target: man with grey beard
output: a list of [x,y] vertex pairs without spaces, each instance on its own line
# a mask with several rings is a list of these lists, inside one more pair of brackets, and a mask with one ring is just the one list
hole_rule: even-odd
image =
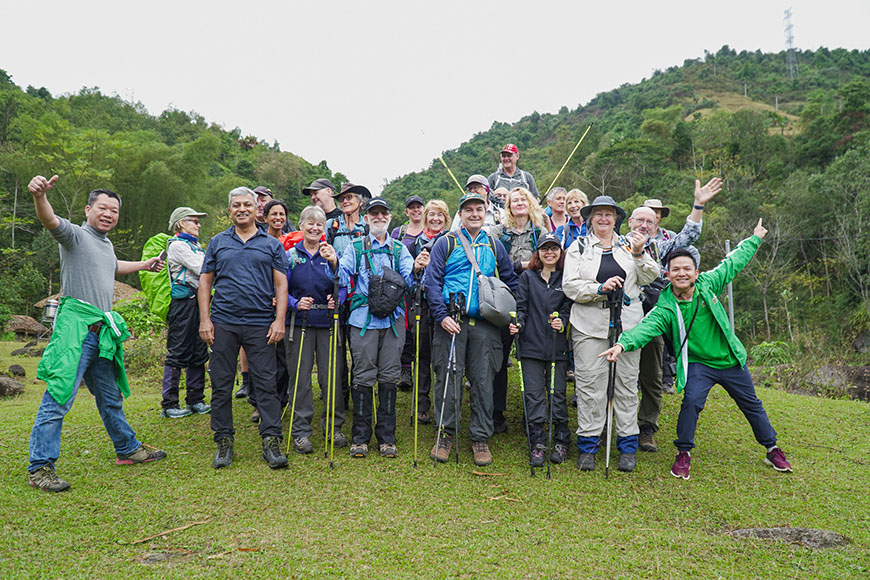
[[353,363],[351,389],[354,401],[354,412],[350,456],[359,458],[366,457],[372,432],[372,412],[375,383],[378,384],[378,405],[375,432],[381,456],[391,458],[397,455],[395,432],[396,424],[395,404],[397,384],[400,378],[401,363],[400,359],[405,337],[403,300],[404,293],[411,290],[414,283],[413,273],[421,271],[428,263],[428,252],[422,252],[414,261],[405,245],[388,236],[388,228],[392,218],[390,206],[384,198],[376,197],[366,203],[364,218],[369,229],[368,235],[356,239],[344,250],[339,263],[334,256],[330,264],[339,270],[340,283],[354,293],[349,296],[351,313],[348,322],[350,329],[350,345]]

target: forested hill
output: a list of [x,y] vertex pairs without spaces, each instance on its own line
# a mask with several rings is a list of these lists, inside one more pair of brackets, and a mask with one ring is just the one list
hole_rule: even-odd
[[138,259],[146,238],[166,230],[170,213],[176,206],[187,205],[211,214],[203,223],[202,236],[206,239],[229,224],[226,212],[226,194],[236,186],[270,185],[276,198],[291,202],[291,210],[300,210],[306,200],[298,192],[316,178],[328,177],[337,183],[345,179],[340,173],[333,173],[324,161],[315,165],[289,152],[280,151],[278,143],[266,144],[238,129],[226,130],[195,113],[171,109],[154,116],[142,106],[88,87],[73,95],[53,96],[47,88],[18,87],[8,73],[0,69],[0,285],[0,319],[4,310],[27,314],[32,303],[48,295],[50,281],[57,292],[57,248],[36,220],[32,200],[25,187],[33,175],[58,173],[61,178],[48,196],[58,215],[81,221],[88,191],[105,186],[120,193],[124,202],[118,227],[110,236],[121,259]]
[[[461,183],[471,173],[489,174],[497,168],[499,150],[508,142],[519,145],[521,168],[533,172],[542,195],[589,124],[593,127],[556,185],[580,188],[590,196],[609,194],[630,210],[649,197],[661,198],[673,208],[665,226],[678,230],[689,211],[694,180],[720,176],[726,179],[725,189],[707,208],[700,246],[703,257],[702,268],[712,267],[723,257],[726,238],[735,243],[749,234],[760,216],[772,231],[752,265],[735,282],[736,325],[739,335],[754,341],[781,338],[792,348],[842,345],[845,352],[854,336],[870,327],[870,52],[841,49],[796,52],[797,76],[789,79],[786,53],[736,52],[727,47],[654,74],[651,78],[597,95],[588,104],[569,110],[566,105],[556,114],[533,113],[512,124],[498,123],[443,156]],[[398,203],[410,194],[446,199],[454,207],[460,193],[436,158],[427,170],[402,177],[385,187],[385,196]]]

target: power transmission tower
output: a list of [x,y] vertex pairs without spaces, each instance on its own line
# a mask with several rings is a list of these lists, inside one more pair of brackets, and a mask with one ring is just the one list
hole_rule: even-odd
[[791,8],[784,10],[785,32],[785,37],[787,53],[787,64],[788,76],[791,80],[798,76],[798,70],[795,56],[793,26],[791,22],[792,11]]

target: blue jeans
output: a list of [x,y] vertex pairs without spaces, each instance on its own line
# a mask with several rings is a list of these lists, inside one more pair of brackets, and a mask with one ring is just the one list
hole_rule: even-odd
[[677,439],[673,442],[679,451],[689,451],[695,447],[694,439],[699,415],[704,407],[710,390],[716,382],[721,385],[736,403],[749,422],[758,443],[767,448],[775,446],[777,435],[771,424],[761,401],[757,398],[751,376],[746,367],[736,366],[724,369],[715,369],[701,363],[689,363],[686,386],[677,425]]
[[79,386],[84,378],[96,401],[96,405],[117,454],[130,454],[137,450],[141,445],[127,421],[122,408],[123,397],[115,381],[115,370],[113,361],[99,357],[98,334],[89,331],[82,345],[82,352],[72,395],[65,405],[61,405],[46,391],[42,400],[30,437],[30,464],[28,471],[33,472],[46,465],[53,467],[59,456],[62,424],[64,418],[73,405]]

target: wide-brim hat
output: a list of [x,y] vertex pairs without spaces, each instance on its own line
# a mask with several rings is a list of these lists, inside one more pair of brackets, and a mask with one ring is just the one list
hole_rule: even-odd
[[209,215],[206,213],[198,212],[192,208],[183,206],[175,209],[171,214],[168,229],[171,231],[174,227],[176,223],[183,219],[190,217],[203,217]]
[[614,230],[618,233],[621,225],[626,217],[626,212],[609,196],[597,196],[591,204],[581,208],[580,213],[584,221],[588,221],[589,218],[593,210],[597,207],[612,207],[616,213],[617,218]]
[[657,199],[648,199],[643,202],[643,207],[647,207],[653,209],[657,209],[661,211],[661,217],[664,218],[668,216],[670,212],[670,208],[662,204],[661,200]]
[[373,194],[364,186],[347,182],[342,184],[340,191],[333,194],[333,198],[338,198],[347,193],[354,193],[366,199],[371,199]]
[[321,190],[322,189],[328,188],[335,192],[335,187],[330,180],[325,178],[321,178],[314,181],[310,184],[310,186],[302,189],[302,194],[310,196],[312,192]]

